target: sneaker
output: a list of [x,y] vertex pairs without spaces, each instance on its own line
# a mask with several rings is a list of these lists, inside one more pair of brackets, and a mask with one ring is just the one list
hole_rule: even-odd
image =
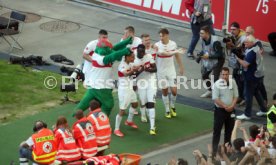
[[150,129],[149,134],[152,135],[156,135],[156,128],[152,129]]
[[170,112],[166,112],[165,115],[166,118],[170,119],[171,117],[171,113]]
[[125,125],[129,126],[136,129],[139,127],[133,122],[130,122],[126,120],[125,123]]
[[212,92],[208,90],[209,91],[207,91],[199,97],[204,98],[211,97],[212,96]]
[[194,55],[191,53],[187,53],[187,57],[193,60],[194,59],[195,59]]
[[175,108],[171,108],[170,111],[170,113],[172,117],[176,117],[177,116],[176,109]]
[[119,137],[123,137],[125,135],[119,130],[114,130],[114,134]]
[[142,115],[141,116],[141,120],[143,123],[147,123],[147,117]]
[[256,113],[256,116],[262,117],[260,116],[266,116],[267,113],[265,112],[259,111]]
[[236,117],[236,118],[240,120],[250,120],[252,118],[245,116],[247,115],[243,114]]

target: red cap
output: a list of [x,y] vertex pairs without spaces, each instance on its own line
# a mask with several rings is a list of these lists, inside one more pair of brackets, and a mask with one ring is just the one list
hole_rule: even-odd
[[104,47],[108,47],[112,48],[114,46],[112,44],[108,39],[104,38],[105,39],[100,39],[97,44],[97,47],[101,47],[100,48]]

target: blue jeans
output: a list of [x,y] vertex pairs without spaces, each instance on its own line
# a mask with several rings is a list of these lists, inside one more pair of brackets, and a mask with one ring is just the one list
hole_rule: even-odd
[[25,158],[29,160],[33,161],[32,154],[32,150],[28,148],[22,147],[19,149],[19,152],[20,158]]
[[211,34],[215,35],[215,32],[213,28],[213,24],[212,19],[209,19],[199,24],[193,24],[191,20],[191,23],[192,37],[188,50],[187,54],[188,53],[194,54],[193,53],[193,52],[195,48],[200,37],[200,28],[204,26],[209,26]]
[[259,105],[260,109],[262,112],[266,112],[267,110],[265,106],[263,98],[259,91],[261,83],[261,79],[257,79],[257,80],[247,80],[243,81],[245,82],[244,86],[245,90],[245,97],[246,105],[245,112],[244,112],[246,116],[251,117],[252,107],[253,101],[253,97],[254,95]]

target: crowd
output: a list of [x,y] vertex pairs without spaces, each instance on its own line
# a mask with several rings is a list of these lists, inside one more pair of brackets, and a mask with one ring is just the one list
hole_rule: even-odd
[[[120,138],[128,134],[120,131],[123,115],[128,111],[128,116],[124,124],[136,130],[139,124],[134,123],[133,119],[135,115],[139,114],[138,107],[140,108],[140,116],[141,122],[149,123],[149,136],[157,135],[155,120],[155,100],[158,86],[162,92],[162,100],[164,104],[164,118],[171,119],[177,116],[175,104],[177,97],[177,75],[184,75],[184,67],[181,59],[186,50],[177,47],[177,43],[170,39],[169,29],[161,28],[158,32],[160,40],[153,44],[149,34],[143,33],[140,38],[136,36],[134,27],[127,26],[121,39],[117,44],[112,44],[108,38],[108,31],[100,29],[98,39],[92,41],[87,44],[83,52],[84,63],[83,72],[85,77],[84,86],[88,89],[80,102],[76,107],[73,114],[77,121],[70,128],[65,117],[59,117],[53,130],[47,129],[47,124],[42,121],[35,122],[32,136],[20,144],[20,165],[28,164],[28,160],[41,164],[50,164],[56,161],[65,164],[69,162],[86,159],[86,163],[92,162],[96,164],[119,164],[120,160],[117,155],[111,154],[104,157],[104,151],[109,145],[112,133]],[[211,4],[209,0],[186,0],[186,6],[191,14],[191,27],[193,35],[186,55],[200,64],[202,80],[210,80],[210,74],[214,76],[215,83],[212,87],[210,81],[206,81],[207,91],[201,95],[202,98],[211,97],[215,104],[212,146],[208,144],[208,157],[197,150],[193,152],[198,164],[275,164],[276,152],[276,139],[275,135],[276,119],[275,102],[267,114],[268,100],[264,82],[264,51],[262,43],[254,37],[254,27],[248,26],[244,32],[238,22],[233,22],[230,26],[231,35],[220,41],[213,30],[211,15]],[[250,138],[247,134],[246,130],[240,127],[240,120],[251,120],[251,115],[254,95],[261,110],[255,114],[259,116],[267,116],[267,127],[251,126],[249,130]],[[116,60],[120,62],[117,70],[119,107],[112,132],[109,116],[114,106],[112,91],[114,87],[113,65]],[[245,105],[245,113],[236,117],[235,110],[236,104]],[[270,33],[269,37],[273,51],[270,55],[275,55],[275,33]],[[201,37],[202,50],[197,55],[193,54],[196,44]],[[219,146],[220,136],[223,124],[225,128],[224,144]],[[170,164],[188,164],[184,159],[172,160]],[[243,131],[243,138],[236,138],[238,128]],[[178,66],[178,74],[175,68],[174,58]],[[83,111],[90,109],[86,117]],[[229,67],[225,67],[227,59]],[[233,80],[230,76],[232,71]]]

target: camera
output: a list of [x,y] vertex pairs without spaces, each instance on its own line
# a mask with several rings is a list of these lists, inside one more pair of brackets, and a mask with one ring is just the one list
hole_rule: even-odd
[[66,73],[68,75],[66,76],[70,76],[72,79],[76,80],[75,79],[79,80],[84,81],[84,73],[82,71],[81,65],[77,65],[77,67],[75,68],[62,66],[60,69],[60,70],[62,73]]
[[241,47],[236,47],[232,49],[231,48],[231,53],[235,54],[238,58],[243,59],[244,59],[245,56],[244,56],[243,52],[243,48]]
[[27,57],[21,57],[11,56],[10,59],[9,58],[11,64],[20,64],[26,66],[40,65],[39,66],[46,64],[44,60],[43,62],[42,58],[44,57],[40,56],[31,55]]
[[62,84],[60,87],[60,91],[63,92],[75,92],[76,90],[76,85],[75,81],[77,80],[84,81],[84,75],[82,71],[81,65],[77,65],[76,68],[72,68],[63,66],[59,69],[63,72],[66,72],[69,77],[70,75],[69,80],[70,78],[70,83],[66,84]]
[[236,40],[233,36],[228,36],[224,38],[223,37],[223,41],[222,39],[223,43],[225,43],[232,42],[233,44],[237,41]]
[[198,63],[200,63],[201,59],[201,57],[205,54],[202,52],[201,52],[197,53],[197,55],[195,61]]

